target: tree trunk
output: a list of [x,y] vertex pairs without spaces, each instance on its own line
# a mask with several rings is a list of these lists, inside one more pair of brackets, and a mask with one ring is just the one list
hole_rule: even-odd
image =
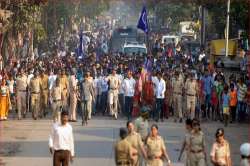
[[248,1],[248,50],[250,50],[250,1]]

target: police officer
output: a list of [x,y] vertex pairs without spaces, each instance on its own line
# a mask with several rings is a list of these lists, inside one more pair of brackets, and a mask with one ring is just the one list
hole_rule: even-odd
[[185,139],[184,139],[181,151],[179,156],[178,161],[180,161],[183,153],[185,149],[186,155],[186,160],[185,165],[187,166],[191,166],[190,163],[189,151],[190,143],[190,137],[192,129],[192,121],[191,119],[187,119],[186,122],[186,131],[187,131],[185,135]]
[[180,123],[181,122],[182,122],[183,115],[182,110],[182,100],[183,88],[184,84],[183,86],[183,80],[180,75],[178,71],[176,71],[175,78],[173,82],[174,99],[174,113],[175,119],[174,121],[176,122],[178,118]]
[[60,122],[61,120],[60,118],[61,110],[63,95],[63,90],[60,85],[60,81],[57,77],[55,85],[52,88],[51,92],[52,108],[52,117],[54,122]]
[[196,97],[198,93],[198,86],[196,80],[195,81],[194,76],[191,72],[189,75],[189,77],[186,81],[185,86],[185,92],[187,104],[187,117],[191,119],[194,119],[195,117],[195,111]]
[[120,80],[116,73],[116,69],[114,67],[112,70],[112,74],[110,74],[107,78],[107,80],[109,84],[108,101],[109,109],[111,116],[114,116],[116,120],[118,116],[118,91],[120,84]]
[[148,117],[149,119],[149,114],[151,107],[147,105],[145,101],[142,101],[142,106],[140,110],[140,115],[135,121],[135,126],[136,132],[137,132],[141,135],[143,143],[144,141],[145,143],[146,138],[148,135],[149,128]]
[[65,72],[65,70],[64,68],[61,72],[60,77],[59,75],[60,85],[62,87],[63,91],[63,97],[62,104],[63,110],[67,110],[68,104],[68,90],[69,86],[68,79]]
[[161,136],[158,135],[158,126],[155,124],[154,123],[151,127],[151,132],[146,141],[147,153],[148,160],[147,162],[147,166],[163,166],[163,161],[165,158],[169,166],[171,166],[171,161],[167,153],[164,141]]
[[35,121],[38,117],[38,116],[41,117],[40,106],[41,87],[41,81],[39,77],[38,78],[39,74],[38,70],[36,70],[34,74],[34,77],[31,79],[30,84],[29,91],[30,89],[31,97],[31,106],[32,116]]
[[41,77],[40,75],[41,83],[41,107],[40,109],[44,116],[46,116],[47,112],[48,104],[48,100],[49,90],[48,92],[49,84],[48,76],[49,75],[45,74],[44,68],[41,72]]
[[76,122],[76,114],[77,98],[77,80],[75,74],[76,74],[75,71],[72,70],[71,73],[69,80],[69,90],[70,106],[69,113],[70,117],[70,121],[75,122]]
[[126,139],[136,151],[137,152],[133,153],[134,161],[132,164],[134,166],[138,166],[142,164],[138,161],[142,161],[139,159],[143,156],[141,156],[142,153],[145,158],[146,158],[146,152],[144,148],[142,140],[141,135],[136,132],[135,133],[134,127],[134,123],[133,125],[132,121],[128,121],[127,124],[128,134],[126,138]]
[[207,160],[206,159],[205,142],[205,137],[203,133],[200,128],[200,124],[198,120],[197,119],[193,119],[192,124],[193,129],[192,129],[190,137],[189,148],[190,165],[193,166],[204,166],[208,165],[206,164]]
[[227,140],[225,140],[224,135],[224,129],[220,128],[218,129],[217,130],[215,135],[216,139],[216,142],[212,145],[211,154],[210,152],[211,162],[212,162],[214,166],[232,166],[230,154],[230,149],[229,144]]
[[120,128],[120,137],[121,139],[116,143],[114,148],[115,152],[115,160],[116,166],[132,166],[133,156],[133,151],[134,151],[132,147],[129,142],[125,139],[127,136],[127,132],[125,128]]
[[26,106],[27,106],[26,103],[27,92],[28,84],[27,76],[25,74],[23,68],[20,68],[19,75],[16,80],[16,85],[17,101],[18,118],[20,120],[21,118],[26,116],[26,109],[27,111]]

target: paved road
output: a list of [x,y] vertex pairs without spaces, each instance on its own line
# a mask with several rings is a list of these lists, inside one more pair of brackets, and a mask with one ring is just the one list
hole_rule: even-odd
[[[11,120],[4,122],[0,122],[1,139],[0,154],[2,161],[0,159],[0,165],[13,166],[19,165],[36,166],[52,165],[52,157],[49,153],[48,148],[48,137],[52,124],[51,120],[37,120],[39,121],[27,120],[18,121],[16,120]],[[118,136],[118,129],[126,124],[126,120],[111,120],[106,117],[95,117],[90,122],[89,127],[82,127],[80,122],[74,123],[73,124],[76,152],[76,157],[73,164],[75,166],[89,165],[94,166],[113,166],[114,164],[112,147]],[[159,123],[160,133],[164,138],[171,158],[175,163],[174,166],[181,166],[181,163],[176,163],[184,133],[184,124],[174,123],[170,120]],[[239,147],[240,143],[248,141],[249,139],[248,135],[249,131],[247,125],[231,124],[226,130],[226,137],[231,143],[232,155],[234,162],[234,166],[237,166],[239,162]],[[217,127],[222,127],[223,124],[207,122],[202,124],[202,128],[206,135],[208,150],[210,150],[211,144],[214,139],[214,133]]]

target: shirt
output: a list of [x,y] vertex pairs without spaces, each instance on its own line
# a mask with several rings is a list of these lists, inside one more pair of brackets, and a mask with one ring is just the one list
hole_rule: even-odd
[[53,125],[51,134],[49,138],[49,147],[54,149],[55,150],[69,150],[71,154],[71,156],[74,156],[74,143],[73,134],[73,130],[71,125],[67,123],[66,125],[63,125],[57,123],[53,124]]
[[215,157],[215,160],[218,162],[220,162],[225,165],[227,164],[226,162],[226,158],[229,157],[230,157],[230,150],[229,145],[227,141],[225,141],[223,145],[218,144],[217,142],[213,144],[210,155],[211,157]]
[[155,82],[156,98],[160,99],[164,99],[165,97],[166,85],[165,81],[161,78],[159,81],[158,77]]
[[237,91],[235,90],[231,91],[230,89],[230,106],[236,106],[237,104]]
[[230,98],[229,94],[227,94],[223,93],[222,97],[223,107],[229,107],[229,104]]
[[212,90],[213,81],[211,76],[208,76],[203,78],[204,86],[204,90],[206,95],[210,95]]
[[132,78],[126,78],[123,83],[124,93],[125,96],[133,97],[134,96],[135,88],[136,81]]
[[50,75],[48,79],[49,86],[49,90],[51,90],[54,85],[55,81],[56,81],[57,77],[56,75]]
[[243,101],[245,97],[247,92],[247,88],[245,84],[242,85],[238,84],[238,101]]

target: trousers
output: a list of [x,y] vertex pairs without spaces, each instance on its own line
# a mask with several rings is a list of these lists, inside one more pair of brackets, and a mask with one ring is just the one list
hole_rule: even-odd
[[17,106],[18,114],[18,118],[21,118],[21,116],[26,114],[26,101],[27,93],[25,92],[18,91],[17,94]]
[[174,94],[174,113],[175,119],[182,118],[183,117],[182,110],[182,95],[176,94]]
[[70,116],[70,120],[76,120],[76,111],[77,101],[77,97],[75,93],[71,94],[70,95],[70,110],[69,108],[70,112],[69,110]]
[[31,107],[33,118],[35,118],[35,119],[39,116],[40,112],[40,108],[39,110],[40,106],[40,94],[31,94]]
[[70,153],[68,150],[59,150],[54,152],[53,161],[53,166],[67,166],[69,165]]
[[125,108],[128,120],[130,120],[132,117],[133,103],[133,97],[127,96],[125,96]]

